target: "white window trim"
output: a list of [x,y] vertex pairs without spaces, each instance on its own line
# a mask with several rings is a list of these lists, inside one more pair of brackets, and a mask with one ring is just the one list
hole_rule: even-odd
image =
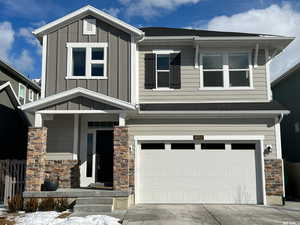
[[[84,19],[83,22],[83,34],[86,35],[96,35],[96,19],[91,19],[92,18],[88,19]],[[87,25],[89,22],[92,26],[92,31],[88,31],[87,29]]]
[[[20,97],[24,98],[24,103],[22,104],[26,104],[26,86],[21,83],[19,83],[18,98],[21,104]],[[20,91],[22,85],[24,88],[24,96],[20,96]]]
[[33,90],[29,89],[28,93],[29,91],[29,95],[28,98],[31,103],[34,99],[34,94]]
[[169,87],[159,87],[157,86],[158,78],[157,73],[160,72],[169,72],[170,74],[170,67],[169,70],[159,70],[158,72],[157,67],[157,55],[160,54],[168,54],[170,59],[170,54],[175,53],[180,53],[180,51],[168,50],[156,49],[151,52],[155,54],[155,67],[156,65],[155,71],[156,75],[155,73],[156,79],[156,88],[153,88],[152,91],[174,91],[174,89]]
[[[217,52],[205,51],[206,52],[201,52],[199,58],[200,84],[199,83],[200,87],[199,90],[223,90],[221,91],[228,90],[252,90],[254,89],[253,84],[253,67],[251,58],[252,54],[251,51],[221,51]],[[230,87],[229,80],[229,71],[230,71],[234,70],[232,69],[229,70],[228,59],[230,53],[248,53],[249,69],[245,69],[245,70],[249,70],[249,82],[250,86],[248,87],[241,86],[239,87]],[[221,54],[223,59],[223,68],[221,69],[213,69],[210,71],[223,71],[223,87],[205,87],[204,84],[204,77],[203,60],[203,56],[207,55],[208,54],[215,54]],[[237,71],[241,71],[243,69],[237,69]],[[207,71],[209,70],[204,70]]]
[[[67,43],[66,46],[67,46],[68,56],[67,60],[68,64],[67,69],[67,74],[66,79],[107,79],[107,50],[108,44],[106,43]],[[72,72],[73,68],[73,53],[72,49],[75,48],[86,48],[86,72],[85,70],[86,75],[84,76],[73,76]],[[91,76],[91,65],[94,63],[104,64],[104,72],[103,76]],[[104,50],[104,60],[93,60],[91,59],[92,55],[92,48],[103,48]]]

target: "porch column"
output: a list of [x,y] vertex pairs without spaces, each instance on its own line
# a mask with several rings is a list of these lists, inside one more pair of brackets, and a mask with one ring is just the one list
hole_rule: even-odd
[[114,156],[113,177],[113,188],[114,190],[123,191],[129,191],[129,155],[128,134],[128,128],[125,126],[118,126],[114,127]]
[[27,159],[26,172],[25,187],[25,191],[41,191],[41,185],[43,184],[44,180],[45,168],[46,156],[47,134],[47,128],[43,127],[37,128],[29,128],[28,133]]

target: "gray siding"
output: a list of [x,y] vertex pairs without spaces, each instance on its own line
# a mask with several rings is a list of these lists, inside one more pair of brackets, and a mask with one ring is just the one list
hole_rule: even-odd
[[[18,98],[19,87],[19,83],[21,83],[26,86],[26,103],[29,103],[29,91],[30,87],[24,82],[20,80],[16,79],[5,70],[1,68],[0,69],[0,81],[10,81],[11,84]],[[37,100],[37,92],[32,89],[30,89],[34,91],[34,97],[33,99],[34,101]]]
[[[162,46],[158,45],[156,46],[139,46],[139,89],[140,101],[141,103],[146,102],[196,102],[219,101],[267,101],[267,88],[266,77],[265,58],[264,51],[260,51],[258,60],[259,64],[258,68],[254,68],[253,75],[253,82],[254,90],[200,90],[200,73],[199,69],[194,67],[194,59],[195,51],[193,46],[172,46],[168,45]],[[144,61],[145,53],[151,53],[153,49],[170,49],[178,51],[181,51],[181,89],[176,89],[172,91],[158,91],[144,88],[145,76],[145,65]]]
[[119,110],[121,109],[104,103],[97,102],[87,98],[83,97],[76,97],[76,98],[60,103],[44,108],[43,110]]
[[[61,157],[66,157],[63,159],[72,159],[73,148],[74,128],[74,115],[54,115],[54,116],[53,120],[48,120],[44,121],[44,126],[48,128],[47,147],[47,155],[57,155],[61,160]],[[70,158],[67,157],[72,157]]]
[[284,159],[290,162],[300,162],[300,132],[295,132],[295,124],[300,122],[300,103],[299,105],[300,94],[299,90],[300,84],[300,68],[299,68],[291,73],[288,78],[281,81],[272,88],[273,96],[274,100],[275,100],[284,106],[289,110],[290,110],[290,114],[286,115],[283,119],[281,123],[281,131],[282,149],[283,159]]
[[142,119],[134,121],[133,120],[128,122],[129,129],[130,143],[133,144],[133,136],[141,136],[162,135],[166,136],[179,135],[244,135],[265,135],[265,145],[270,144],[273,146],[273,150],[271,154],[265,157],[276,158],[276,145],[275,136],[274,119],[184,119],[186,120],[178,119],[167,120],[165,119]]
[[[48,96],[67,90],[77,87],[82,87],[116,98],[126,101],[130,101],[130,35],[102,21],[97,20],[97,30],[96,35],[83,35],[82,31],[83,25],[83,19],[79,19],[59,29],[48,34],[46,70],[46,96]],[[107,80],[66,80],[65,78],[67,74],[67,52],[66,43],[69,42],[108,42],[108,51]],[[61,105],[62,109],[70,107],[69,103],[64,103],[67,105]]]

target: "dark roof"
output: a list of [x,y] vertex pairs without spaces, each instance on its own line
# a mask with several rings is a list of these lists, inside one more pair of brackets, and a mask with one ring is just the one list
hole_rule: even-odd
[[24,82],[32,88],[37,91],[40,92],[41,88],[36,83],[32,81],[24,75],[19,72],[14,68],[8,64],[1,60],[0,61],[0,67],[3,68],[8,71],[10,76],[14,78],[22,80]]
[[298,63],[292,67],[286,72],[281,75],[273,81],[272,81],[271,85],[273,89],[276,85],[277,85],[281,83],[281,81],[283,81],[289,78],[292,74],[297,74],[293,72],[295,72],[295,71],[299,72],[300,67],[300,63]]
[[269,102],[263,103],[265,102],[251,103],[175,103],[161,104],[163,103],[155,104],[140,104],[140,110],[143,111],[258,111],[256,110],[263,111],[273,110],[280,111],[286,111],[287,109],[278,103],[274,101],[273,102]]
[[188,29],[178,28],[158,27],[141,27],[143,28],[139,28],[144,32],[145,32],[145,36],[190,36],[211,37],[219,37],[240,36],[244,36],[257,37],[263,35],[263,34],[246,33],[232,32],[214,31],[204,30]]
[[8,82],[9,81],[1,81],[0,79],[0,86]]

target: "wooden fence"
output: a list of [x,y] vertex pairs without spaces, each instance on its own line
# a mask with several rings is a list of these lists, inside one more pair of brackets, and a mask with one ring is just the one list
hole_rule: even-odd
[[26,160],[0,160],[0,202],[5,203],[3,204],[7,205],[7,200],[11,198],[13,196],[17,194],[21,194],[24,190],[25,182],[25,176]]

